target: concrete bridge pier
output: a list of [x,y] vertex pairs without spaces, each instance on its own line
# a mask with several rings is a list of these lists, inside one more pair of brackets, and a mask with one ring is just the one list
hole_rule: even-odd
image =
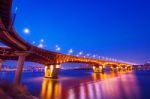
[[117,66],[112,66],[111,69],[112,71],[117,72],[121,69]]
[[129,66],[129,70],[133,70],[132,66]]
[[114,71],[114,70],[113,66],[110,66],[110,71]]
[[118,67],[118,71],[122,71],[122,67]]
[[1,58],[0,61],[0,71],[2,71],[3,60]]
[[128,65],[127,70],[130,70],[130,67]]
[[129,68],[125,66],[124,69],[124,71],[127,71],[128,69]]
[[23,53],[19,53],[19,56],[17,65],[15,74],[14,83],[16,84],[20,84],[22,75],[23,68],[25,60],[27,54]]
[[45,76],[44,74],[45,78],[57,78],[59,73],[60,68],[60,64],[55,64],[57,65],[53,65],[45,66]]
[[115,71],[115,69],[112,65],[111,67],[111,71]]
[[124,71],[124,67],[121,66],[120,69],[122,71]]
[[103,73],[104,71],[104,66],[93,66],[93,72],[96,73]]

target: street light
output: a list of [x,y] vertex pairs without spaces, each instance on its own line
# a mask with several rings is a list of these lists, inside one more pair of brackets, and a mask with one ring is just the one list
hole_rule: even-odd
[[82,55],[83,54],[82,50],[80,53],[79,51],[79,55]]
[[72,54],[73,53],[73,49],[69,49],[68,54]]
[[101,59],[101,56],[98,56],[99,59]]
[[56,51],[60,51],[61,49],[62,48],[58,47],[57,46]]
[[38,46],[39,48],[43,48],[44,46],[41,42]]
[[37,42],[33,41],[32,44],[35,44]]
[[54,46],[56,47],[56,51],[60,51],[61,49],[58,45]]
[[79,57],[78,53],[76,56]]
[[27,28],[25,28],[24,31],[25,34],[29,34],[30,32],[31,31]]
[[94,58],[97,56],[95,55],[91,56]]
[[88,57],[91,55],[89,53],[85,55]]

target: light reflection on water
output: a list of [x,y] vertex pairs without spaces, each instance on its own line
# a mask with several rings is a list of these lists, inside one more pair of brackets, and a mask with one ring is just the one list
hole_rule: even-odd
[[120,72],[118,73],[111,73],[105,74],[107,73],[101,74],[97,74],[93,73],[91,77],[86,78],[75,78],[69,79],[71,78],[65,79],[61,78],[57,80],[54,80],[46,78],[43,79],[42,87],[41,92],[41,98],[44,99],[139,99],[140,97],[140,93],[139,88],[137,82],[136,76],[132,73],[126,75],[124,72]]
[[[35,96],[40,97],[40,99],[150,99],[149,88],[150,90],[149,82],[150,84],[150,71],[146,71],[128,72],[119,72],[113,73],[115,72],[109,73],[109,72],[97,74],[92,72],[90,69],[90,71],[76,70],[71,70],[67,71],[61,71],[59,75],[59,79],[51,79],[45,78],[43,77],[44,73],[42,72],[24,72],[23,75],[22,80],[22,84],[26,86],[31,94]],[[9,81],[9,82],[13,82],[14,74],[16,73],[12,72],[0,72],[0,80],[4,80],[5,79]]]
[[46,78],[45,78],[42,85],[41,96],[42,99],[51,99],[56,98],[57,99],[61,97],[61,90],[62,92],[61,86],[58,82],[57,80],[53,80]]

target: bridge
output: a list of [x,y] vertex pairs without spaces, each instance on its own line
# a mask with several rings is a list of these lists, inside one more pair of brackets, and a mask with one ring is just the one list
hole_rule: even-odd
[[49,51],[41,48],[39,48],[29,43],[19,36],[12,24],[13,24],[12,15],[12,0],[0,0],[0,42],[1,42],[7,46],[8,47],[0,47],[0,55],[1,63],[5,60],[18,60],[16,74],[15,79],[20,80],[24,62],[27,61],[39,63],[44,65],[45,67],[45,77],[50,77],[55,78],[59,75],[58,74],[60,68],[60,64],[65,63],[83,63],[90,64],[92,67],[93,65],[93,71],[96,72],[102,72],[104,67],[109,65],[112,69],[125,68],[132,69],[132,64],[122,62],[114,61],[110,61],[106,60],[89,58],[79,57],[71,55],[66,55],[61,53]]

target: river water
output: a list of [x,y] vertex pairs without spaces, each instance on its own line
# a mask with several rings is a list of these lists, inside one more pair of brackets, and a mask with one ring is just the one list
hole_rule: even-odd
[[[22,84],[26,86],[31,94],[35,96],[39,97],[42,99],[150,99],[150,71],[140,71],[132,72],[134,71],[122,72],[115,72],[117,73],[112,72],[108,72],[97,74],[92,72],[92,70],[61,70],[58,79],[51,79],[45,78],[43,77],[44,73],[42,72],[24,72],[23,75],[22,80]],[[1,72],[0,75],[0,80],[5,79],[11,82],[13,81],[14,76],[15,72]]]

